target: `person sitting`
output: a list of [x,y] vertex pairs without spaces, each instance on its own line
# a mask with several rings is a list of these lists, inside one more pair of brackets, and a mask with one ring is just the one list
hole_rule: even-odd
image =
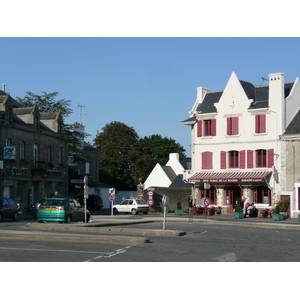
[[253,208],[252,204],[249,205],[248,203],[247,212],[247,217],[252,217],[253,215]]

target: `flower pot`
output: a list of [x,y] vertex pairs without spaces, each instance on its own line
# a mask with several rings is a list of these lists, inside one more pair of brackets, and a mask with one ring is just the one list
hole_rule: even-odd
[[282,214],[272,214],[272,220],[278,221],[282,221],[284,219],[284,215]]
[[244,218],[244,215],[242,211],[240,212],[233,212],[233,218],[237,219],[241,219]]
[[184,214],[184,210],[182,209],[175,209],[175,215],[183,215]]

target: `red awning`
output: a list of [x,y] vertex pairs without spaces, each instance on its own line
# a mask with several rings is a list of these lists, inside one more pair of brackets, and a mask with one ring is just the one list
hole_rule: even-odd
[[190,183],[201,182],[220,183],[241,182],[261,182],[265,180],[265,177],[272,173],[271,171],[265,171],[263,172],[200,172],[195,174],[189,178],[188,177],[188,182]]

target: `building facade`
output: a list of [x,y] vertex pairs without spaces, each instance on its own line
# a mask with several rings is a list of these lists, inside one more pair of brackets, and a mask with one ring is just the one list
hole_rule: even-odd
[[255,86],[249,82],[238,79],[237,75],[233,71],[224,90],[213,92],[206,88],[201,87],[197,88],[197,98],[192,109],[189,113],[191,117],[181,123],[191,126],[192,162],[191,170],[187,170],[184,175],[184,180],[193,184],[193,192],[195,204],[200,204],[202,197],[209,197],[211,205],[221,206],[223,212],[231,213],[235,204],[245,200],[250,203],[254,203],[258,209],[273,208],[280,199],[290,198],[291,217],[295,217],[300,211],[300,171],[297,167],[300,163],[300,116],[299,112],[300,104],[300,83],[298,77],[294,82],[284,83],[284,73],[275,73],[269,75],[268,85],[260,86]]
[[0,173],[0,196],[10,197],[18,203],[21,209],[25,208],[29,203],[37,203],[39,200],[52,195],[60,197],[67,197],[68,183],[67,140],[63,133],[63,121],[60,112],[39,112],[37,105],[30,107],[23,107],[8,94],[0,90],[0,144],[1,150],[0,164],[1,168]]

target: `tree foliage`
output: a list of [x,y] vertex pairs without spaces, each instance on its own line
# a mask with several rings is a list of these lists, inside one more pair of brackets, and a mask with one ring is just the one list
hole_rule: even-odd
[[42,95],[37,95],[29,91],[27,91],[25,97],[23,98],[16,97],[16,100],[20,103],[26,107],[30,107],[35,105],[36,104],[41,112],[54,112],[61,111],[62,117],[64,118],[70,115],[73,111],[70,107],[71,101],[72,100],[60,99],[62,100],[58,100],[54,99],[58,96],[59,92],[54,92],[50,93],[42,92]]
[[172,138],[164,137],[164,139],[161,135],[157,134],[152,135],[144,138],[151,148],[152,158],[156,165],[156,163],[158,163],[165,166],[169,159],[169,153],[179,153],[180,158],[181,157],[186,157],[184,148]]
[[134,128],[128,126],[120,122],[111,122],[102,128],[102,133],[98,132],[94,141],[94,146],[99,152],[100,181],[108,184],[118,189],[127,190],[136,189],[136,185],[140,182],[145,181],[157,162],[165,166],[169,158],[169,153],[176,152],[185,157],[184,148],[170,138],[163,138],[159,135],[153,135],[149,137],[139,138]]

